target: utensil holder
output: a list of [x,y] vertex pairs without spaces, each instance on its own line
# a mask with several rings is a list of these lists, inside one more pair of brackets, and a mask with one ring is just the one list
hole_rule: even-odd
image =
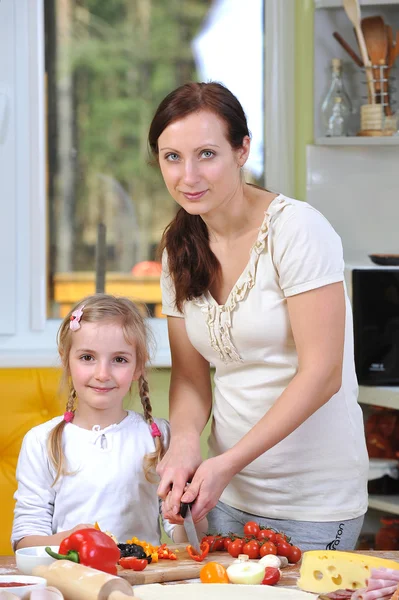
[[[395,78],[390,75],[390,68],[386,65],[373,65],[369,67],[362,68],[363,74],[367,70],[372,72],[375,93],[376,103],[365,103],[360,107],[361,125],[358,135],[365,136],[390,136],[396,133],[398,129],[397,117],[394,113],[393,108],[396,104],[392,99],[392,94],[396,89],[394,83]],[[370,99],[368,95],[361,96],[365,102]],[[362,82],[365,86],[369,85],[366,77]]]

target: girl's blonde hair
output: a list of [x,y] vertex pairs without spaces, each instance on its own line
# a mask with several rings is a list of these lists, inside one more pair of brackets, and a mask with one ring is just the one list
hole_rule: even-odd
[[[58,351],[62,362],[63,372],[61,383],[68,391],[68,398],[65,411],[75,413],[77,397],[70,374],[69,361],[69,356],[74,333],[70,327],[71,318],[73,312],[84,307],[79,323],[119,322],[122,328],[126,341],[135,348],[137,365],[136,367],[141,373],[138,381],[139,393],[145,420],[151,428],[153,421],[148,382],[146,378],[146,364],[149,359],[149,349],[152,339],[143,318],[135,304],[126,297],[117,297],[106,294],[94,294],[83,299],[71,309],[62,322],[57,335]],[[50,433],[48,440],[48,451],[50,460],[56,472],[53,486],[62,475],[72,475],[66,468],[66,461],[62,446],[62,435],[66,422],[64,418]],[[151,482],[155,482],[155,468],[165,452],[161,437],[154,437],[155,451],[144,456],[143,467],[146,479]]]

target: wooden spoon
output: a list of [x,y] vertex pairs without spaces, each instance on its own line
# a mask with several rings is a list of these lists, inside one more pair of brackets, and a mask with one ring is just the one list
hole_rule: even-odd
[[367,78],[369,95],[369,102],[373,104],[375,103],[375,91],[371,66],[371,62],[368,55],[363,33],[361,27],[361,14],[358,0],[343,0],[344,9],[349,19],[352,23],[355,29],[356,35],[358,42],[362,59],[364,64]]
[[[380,16],[365,17],[361,21],[361,25],[369,57],[371,61],[372,65],[386,65],[388,50],[388,41],[387,32],[383,18]],[[385,79],[386,69],[379,69],[373,69],[374,84],[377,95],[380,95],[382,87],[384,87],[381,80]],[[384,101],[380,96],[380,102]]]
[[390,104],[389,87],[389,83],[388,81],[391,69],[395,59],[395,48],[393,40],[393,31],[391,26],[387,24],[386,26],[387,42],[388,40],[387,63],[388,69],[385,70],[385,77],[387,81],[384,84],[383,88],[384,96],[387,101],[387,106],[385,106],[385,114],[388,116],[392,115],[392,110]]

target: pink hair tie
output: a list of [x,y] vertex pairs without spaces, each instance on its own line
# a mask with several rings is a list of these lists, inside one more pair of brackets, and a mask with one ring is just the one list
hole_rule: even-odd
[[152,422],[150,428],[152,437],[161,437],[161,433],[156,423],[154,422]]
[[66,421],[68,423],[72,421],[73,421],[74,417],[74,412],[72,411],[66,411],[64,414],[64,421]]
[[71,316],[70,319],[70,328],[72,331],[76,331],[81,328],[80,322],[83,314],[84,304],[82,307],[73,311]]

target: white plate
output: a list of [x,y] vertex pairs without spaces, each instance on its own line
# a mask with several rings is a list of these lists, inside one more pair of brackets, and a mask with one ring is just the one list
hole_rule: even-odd
[[245,598],[251,598],[251,600],[315,600],[317,595],[293,589],[273,586],[259,585],[219,584],[210,584],[195,583],[191,584],[171,585],[149,584],[138,586],[134,586],[134,593],[138,600],[188,600],[226,600],[242,600]]

